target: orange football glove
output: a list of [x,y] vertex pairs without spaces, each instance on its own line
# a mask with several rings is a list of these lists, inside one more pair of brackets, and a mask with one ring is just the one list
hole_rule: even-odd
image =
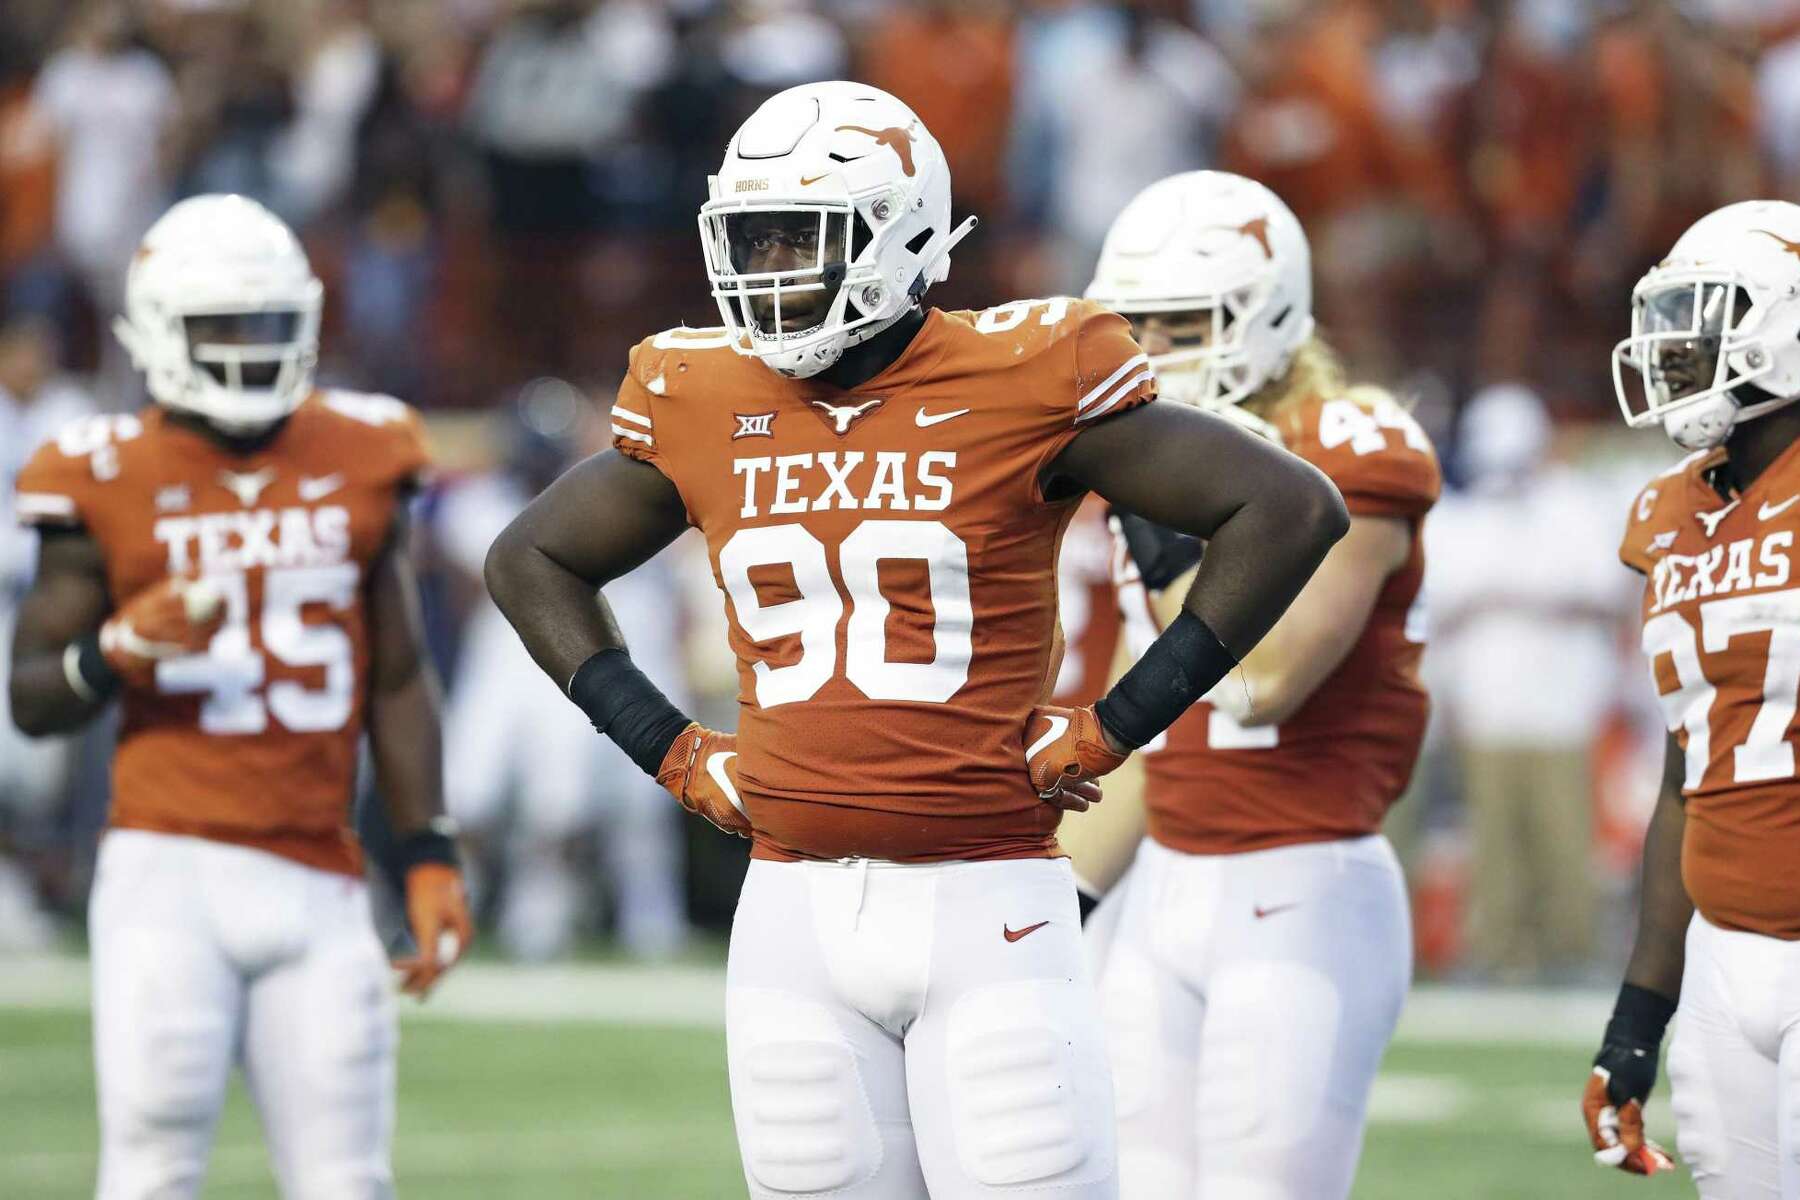
[[1042,799],[1065,810],[1082,811],[1101,798],[1100,787],[1094,780],[1120,767],[1129,754],[1117,752],[1108,743],[1092,706],[1072,708],[1035,706],[1026,724],[1026,766],[1032,785]]
[[1648,1176],[1673,1167],[1673,1159],[1661,1146],[1645,1137],[1642,1102],[1634,1098],[1616,1106],[1607,1092],[1611,1074],[1605,1067],[1596,1066],[1588,1078],[1581,1107],[1597,1163],[1615,1167],[1630,1173]]
[[140,687],[153,686],[156,664],[162,660],[204,652],[225,619],[225,606],[218,588],[202,580],[172,576],[139,592],[102,625],[99,635],[100,650],[108,665],[127,682]]
[[417,954],[394,963],[402,973],[402,991],[423,999],[438,981],[460,958],[473,939],[473,924],[460,870],[444,863],[424,862],[410,867],[405,878],[406,906],[409,925],[417,947]]
[[748,837],[751,832],[751,825],[738,793],[735,777],[735,735],[711,731],[695,723],[687,726],[667,751],[655,779],[687,809],[700,815],[725,832]]

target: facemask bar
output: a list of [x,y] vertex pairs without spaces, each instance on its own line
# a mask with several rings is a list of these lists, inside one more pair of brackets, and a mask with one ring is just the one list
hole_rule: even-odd
[[1177,348],[1149,357],[1158,377],[1160,393],[1168,398],[1203,407],[1228,407],[1249,398],[1264,381],[1254,377],[1247,344],[1247,332],[1250,322],[1266,304],[1271,285],[1254,283],[1206,297],[1111,302],[1107,305],[1128,318],[1155,315],[1186,316],[1204,313],[1210,316],[1210,329],[1204,345]]
[[[723,319],[742,350],[752,345],[788,348],[815,337],[828,336],[867,322],[868,318],[844,322],[852,289],[874,280],[869,267],[851,268],[857,257],[866,253],[871,240],[852,205],[830,202],[813,205],[726,202],[706,205],[700,215],[701,240],[712,289]],[[743,269],[753,251],[751,222],[765,213],[768,217],[810,217],[816,219],[811,257],[804,265],[780,270],[754,272]],[[829,292],[830,301],[804,329],[784,330],[783,325],[794,296]],[[756,302],[763,301],[764,315],[759,317]]]
[[[183,313],[174,321],[189,368],[188,392],[198,400],[192,406],[225,429],[255,429],[283,416],[305,398],[301,393],[316,362],[320,314],[318,304],[301,301],[291,304],[262,304],[240,308],[210,307],[204,311]],[[251,342],[207,341],[208,330],[194,331],[189,323],[214,321],[235,317],[244,318],[249,331],[271,339]],[[263,373],[246,369],[270,365],[276,368],[266,382],[255,379]]]
[[[1767,374],[1773,367],[1772,358],[1764,353],[1759,367],[1745,365],[1754,355],[1755,342],[1743,329],[1753,304],[1740,276],[1734,273],[1722,279],[1712,273],[1703,278],[1664,277],[1638,287],[1633,298],[1631,335],[1615,345],[1611,361],[1616,397],[1627,425],[1636,428],[1654,426],[1670,416]],[[1692,361],[1685,372],[1673,362],[1673,351]],[[1625,368],[1637,373],[1638,387],[1626,383]]]

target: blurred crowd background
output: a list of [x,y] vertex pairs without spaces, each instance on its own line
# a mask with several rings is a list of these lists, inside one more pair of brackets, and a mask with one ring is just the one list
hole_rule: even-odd
[[[1454,488],[1428,525],[1436,724],[1416,785],[1393,819],[1414,887],[1424,969],[1514,982],[1598,979],[1623,950],[1638,841],[1660,768],[1661,736],[1634,643],[1635,586],[1614,555],[1629,496],[1675,454],[1659,436],[1623,431],[1606,366],[1636,278],[1694,217],[1733,199],[1793,193],[1800,180],[1800,0],[90,0],[4,0],[0,21],[0,517],[30,448],[72,413],[137,405],[142,392],[107,331],[137,237],[173,198],[226,189],[256,196],[297,227],[328,290],[322,382],[398,394],[428,412],[444,469],[420,502],[433,633],[450,689],[451,803],[477,837],[483,910],[506,953],[552,958],[605,936],[633,955],[666,956],[727,921],[743,850],[686,821],[529,668],[480,590],[479,565],[490,536],[565,463],[596,445],[592,409],[617,384],[629,345],[662,326],[715,321],[695,240],[695,215],[729,131],[767,94],[802,81],[853,76],[895,92],[935,131],[951,162],[957,210],[983,217],[936,302],[971,307],[1084,288],[1106,226],[1138,188],[1175,170],[1219,166],[1264,180],[1294,207],[1313,239],[1320,324],[1361,377],[1397,388],[1439,444]],[[51,941],[78,916],[105,792],[105,729],[76,746],[24,744],[0,721],[0,947]],[[651,672],[718,719],[731,719],[719,604],[695,547],[680,544],[614,597]],[[1065,622],[1105,638],[1104,547],[1092,528],[1066,555]],[[29,579],[34,546],[8,523],[0,532],[0,628]]]

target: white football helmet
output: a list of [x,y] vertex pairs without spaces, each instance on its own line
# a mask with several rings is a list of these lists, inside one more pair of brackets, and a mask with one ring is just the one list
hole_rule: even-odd
[[[1632,292],[1632,333],[1613,348],[1612,370],[1616,393],[1627,424],[1637,429],[1658,424],[1682,448],[1697,450],[1721,445],[1737,423],[1769,413],[1800,398],[1800,206],[1782,201],[1747,201],[1726,206],[1700,219],[1682,235],[1666,258],[1642,277]],[[1639,376],[1639,386],[1627,386],[1627,366]]]
[[115,319],[114,332],[144,375],[149,393],[161,406],[199,415],[229,434],[255,434],[290,414],[309,394],[317,358],[323,289],[292,230],[256,201],[237,195],[201,195],[177,203],[148,230],[128,271],[123,315]]
[[1232,408],[1287,371],[1296,351],[1314,334],[1309,244],[1296,216],[1270,189],[1250,179],[1220,171],[1194,171],[1167,177],[1142,190],[1116,218],[1107,235],[1087,297],[1129,317],[1159,313],[1210,320],[1210,329],[1197,330],[1192,344],[1152,356],[1161,396],[1232,415],[1248,417]]
[[952,228],[949,169],[938,143],[906,105],[879,89],[849,82],[823,82],[787,89],[762,104],[733,136],[698,219],[709,280],[734,348],[788,377],[807,378],[834,365],[844,351],[892,325],[931,285],[947,277],[950,251],[975,223],[973,217]]

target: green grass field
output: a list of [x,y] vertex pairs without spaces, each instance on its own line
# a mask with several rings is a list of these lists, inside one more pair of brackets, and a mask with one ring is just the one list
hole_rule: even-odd
[[[701,1199],[744,1196],[733,1142],[720,1029],[705,1019],[717,980],[707,973],[649,976],[644,996],[629,997],[634,974],[616,969],[528,976],[487,966],[458,999],[455,987],[403,1027],[395,1165],[402,1196],[432,1200]],[[1544,1022],[1544,1036],[1533,1038],[1530,1014],[1483,1041],[1479,1025],[1504,999],[1484,998],[1469,1008],[1469,1041],[1458,1041],[1462,1008],[1454,995],[1416,1003],[1436,1012],[1422,1029],[1409,1026],[1391,1051],[1377,1092],[1357,1200],[1553,1200],[1565,1197],[1647,1200],[1694,1195],[1686,1176],[1633,1181],[1594,1166],[1580,1136],[1576,1105],[1587,1054],[1574,1042],[1573,1021]],[[13,994],[0,982],[0,1196],[10,1200],[69,1200],[91,1194],[96,1136],[87,1021],[78,988]],[[236,1087],[217,1136],[208,1200],[275,1198],[253,1112]],[[1665,1108],[1653,1105],[1652,1131],[1672,1146]]]

